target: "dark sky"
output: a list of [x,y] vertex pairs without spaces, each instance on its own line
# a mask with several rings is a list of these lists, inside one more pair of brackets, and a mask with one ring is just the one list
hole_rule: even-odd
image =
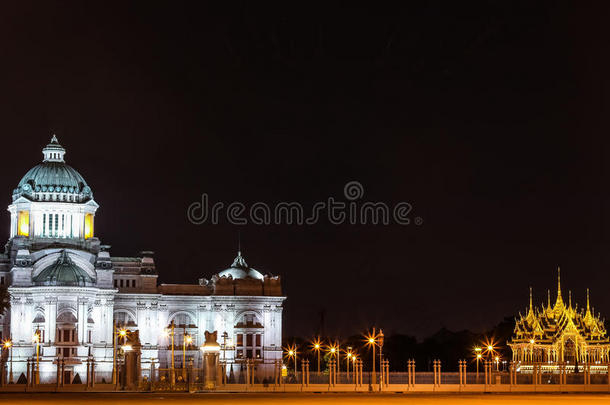
[[[424,336],[443,326],[453,329],[488,327],[526,307],[529,285],[533,286],[537,302],[546,298],[546,288],[555,289],[556,267],[561,264],[563,286],[582,302],[589,286],[595,310],[610,314],[610,296],[606,293],[610,260],[607,206],[610,175],[607,164],[609,47],[608,10],[580,3],[518,1],[447,2],[405,2],[404,9],[372,2],[370,9],[304,2],[227,4],[225,9],[188,2],[93,2],[14,2],[0,7],[0,121],[3,147],[0,162],[0,204],[9,205],[11,192],[25,172],[43,158],[40,151],[54,131],[68,151],[66,158],[88,181],[100,206],[96,219],[96,234],[118,255],[136,255],[140,250],[153,249],[163,282],[195,282],[228,266],[236,254],[239,231],[246,260],[255,268],[281,275],[286,296],[285,334],[312,334],[325,310],[328,333],[357,333],[375,324],[388,330]],[[331,196],[343,201],[343,186],[354,179],[364,185],[364,201],[410,202],[423,225],[344,225],[278,226],[192,225],[186,219],[186,208],[206,192],[214,203],[298,201],[308,207]],[[8,213],[0,221],[8,236]]]

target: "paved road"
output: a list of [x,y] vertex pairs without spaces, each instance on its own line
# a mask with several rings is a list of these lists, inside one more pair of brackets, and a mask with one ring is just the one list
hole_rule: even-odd
[[56,394],[0,394],[0,404],[56,404],[60,405],[88,403],[121,405],[125,404],[142,405],[166,404],[209,405],[262,404],[295,405],[321,404],[336,405],[380,404],[387,405],[418,405],[453,404],[464,405],[468,404],[527,405],[571,405],[584,403],[593,405],[610,404],[610,394],[564,394],[560,395],[538,394],[421,394],[338,394],[334,393],[316,394],[159,394],[117,393],[100,394],[66,393]]

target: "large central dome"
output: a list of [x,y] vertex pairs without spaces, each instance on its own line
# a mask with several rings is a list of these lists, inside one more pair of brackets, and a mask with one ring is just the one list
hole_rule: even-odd
[[33,201],[85,202],[93,198],[92,193],[90,188],[80,173],[65,163],[64,158],[65,150],[58,142],[54,135],[50,143],[43,150],[44,161],[41,163],[29,170],[23,177],[16,188],[13,192],[13,201],[22,196]]

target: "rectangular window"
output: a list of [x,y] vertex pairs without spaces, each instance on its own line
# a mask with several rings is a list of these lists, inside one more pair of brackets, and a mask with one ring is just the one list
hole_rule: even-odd
[[247,346],[251,347],[253,344],[253,338],[252,334],[247,334],[246,337],[246,346]]
[[114,282],[114,287],[117,288],[118,286],[118,280],[115,279]]
[[247,358],[251,359],[252,357],[253,351],[251,349],[247,349],[246,353]]
[[66,215],[62,214],[61,221],[61,231],[62,237],[65,236],[65,216]]
[[43,226],[42,235],[45,236],[46,236],[46,213],[43,213]]
[[122,278],[120,281],[120,285],[119,283],[120,287],[123,287],[123,283],[124,285]]
[[92,331],[90,330],[88,330],[88,343],[92,343]]
[[94,233],[94,227],[93,214],[89,213],[88,212],[85,216],[84,229],[84,235],[85,239],[87,239],[93,237]]
[[52,232],[53,226],[52,228],[53,222],[53,216],[54,215],[50,214],[48,216],[48,236],[50,237],[52,236]]
[[241,350],[237,350],[237,354],[236,356],[238,359],[243,358],[243,350],[239,349]]
[[29,211],[19,211],[18,216],[18,235],[23,236],[29,236]]
[[59,217],[59,215],[57,214],[55,214],[55,221],[54,236],[57,237],[58,235]]
[[4,285],[5,283],[5,278],[6,277],[2,276],[0,278],[0,285]]
[[259,347],[261,346],[261,336],[262,335],[258,334],[256,336],[256,346]]
[[243,334],[237,334],[237,344],[235,345],[239,346],[243,346]]
[[261,351],[262,350],[258,349],[254,352],[256,353],[256,358],[259,359],[261,358]]

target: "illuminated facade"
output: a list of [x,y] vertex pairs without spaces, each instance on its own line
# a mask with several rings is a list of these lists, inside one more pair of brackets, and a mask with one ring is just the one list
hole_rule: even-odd
[[233,365],[226,368],[237,375],[247,357],[258,363],[259,372],[272,368],[275,360],[282,358],[281,340],[283,298],[279,277],[263,274],[248,266],[240,251],[230,267],[208,278],[202,278],[192,284],[159,284],[152,252],[141,252],[141,257],[114,257],[94,234],[94,222],[98,204],[94,201],[92,191],[81,175],[64,162],[65,150],[54,137],[43,150],[43,162],[28,171],[13,192],[11,205],[7,208],[11,217],[10,238],[0,259],[0,283],[8,285],[11,296],[11,309],[0,320],[0,338],[13,340],[13,369],[15,382],[26,370],[28,358],[35,358],[39,348],[40,382],[54,381],[56,373],[55,359],[60,355],[66,359],[66,380],[72,380],[77,374],[83,382],[86,375],[86,360],[89,353],[95,358],[97,378],[111,381],[113,362],[113,339],[116,325],[138,332],[142,350],[142,370],[147,373],[153,361],[157,367],[168,368],[171,363],[170,337],[163,333],[170,324],[174,323],[175,367],[182,367],[183,359],[197,367],[201,366],[202,358],[199,348],[204,341],[204,331],[218,331],[222,359]]
[[606,368],[603,364],[609,362],[610,344],[603,321],[590,306],[589,291],[587,291],[586,307],[579,310],[578,305],[573,306],[570,291],[567,306],[562,297],[560,278],[558,273],[557,296],[554,305],[551,305],[550,290],[548,293],[547,304],[534,308],[531,289],[528,312],[525,317],[520,314],[516,322],[513,336],[508,345],[512,351],[513,361],[518,362],[524,371],[532,368],[527,366],[536,363],[545,364],[546,368],[555,366],[560,363],[566,364],[566,370],[573,370],[578,366],[586,363],[592,365],[592,370]]

